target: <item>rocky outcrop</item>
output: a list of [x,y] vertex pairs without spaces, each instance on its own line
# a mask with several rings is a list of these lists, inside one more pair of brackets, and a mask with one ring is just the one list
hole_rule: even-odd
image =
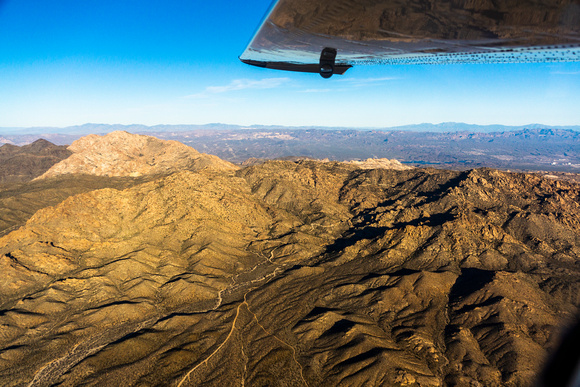
[[[379,158],[369,158],[365,160],[356,160],[344,161],[344,163],[353,165],[361,169],[387,169],[402,170],[413,169],[414,167],[402,164],[402,163],[395,159]],[[249,158],[241,164],[244,167],[254,166],[262,164],[270,160],[267,159]],[[297,162],[302,161],[314,161],[315,159],[304,157],[285,157],[276,159],[276,160]],[[324,162],[332,162],[327,158],[317,161]]]
[[129,176],[133,177],[150,174],[166,174],[181,170],[197,170],[207,168],[221,170],[234,170],[238,167],[215,156],[199,153],[194,149],[176,141],[160,140],[150,136],[137,135],[122,131],[116,131],[103,136],[95,135],[89,135],[73,142],[68,148],[73,154],[65,160],[55,165],[39,178],[46,178],[66,174],[85,174],[101,176]]
[[379,158],[371,158],[361,161],[357,160],[353,160],[346,162],[354,165],[359,168],[364,169],[376,169],[378,168],[386,169],[403,170],[410,169],[414,168],[403,164],[397,160],[393,159]]
[[221,385],[350,385],[429,386],[452,385],[529,386],[557,339],[560,326],[570,321],[580,304],[580,187],[573,183],[485,169],[467,171],[363,169],[344,163],[305,161],[273,161],[231,172],[211,170],[183,171],[126,186],[84,192],[36,212],[23,227],[0,238],[0,378],[7,385]]

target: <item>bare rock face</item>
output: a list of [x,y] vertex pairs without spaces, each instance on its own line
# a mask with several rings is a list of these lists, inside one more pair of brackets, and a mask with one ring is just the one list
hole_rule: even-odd
[[529,386],[557,339],[560,326],[572,319],[580,303],[580,187],[574,183],[484,169],[459,172],[428,169],[360,169],[346,163],[274,161],[234,171],[213,170],[187,171],[73,195],[56,205],[38,210],[22,227],[0,237],[0,379],[6,386],[82,385],[223,385],[321,386],[334,385],[443,386]]
[[414,167],[404,165],[395,159],[377,158],[374,159],[370,158],[363,161],[352,160],[347,162],[354,165],[359,168],[364,169],[374,169],[381,168],[385,169],[404,170],[411,169]]
[[149,174],[165,174],[180,170],[196,170],[207,168],[222,170],[234,170],[238,167],[215,156],[199,153],[194,149],[176,141],[160,140],[150,136],[132,134],[122,131],[116,131],[103,136],[95,135],[88,135],[72,143],[67,149],[73,153],[70,157],[55,165],[39,178],[46,178],[66,174],[85,174],[101,176],[130,176],[134,177]]

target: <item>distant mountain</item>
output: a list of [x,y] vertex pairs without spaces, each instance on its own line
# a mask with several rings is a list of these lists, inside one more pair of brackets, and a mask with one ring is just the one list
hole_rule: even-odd
[[57,146],[43,139],[39,139],[32,143],[21,147],[10,144],[5,144],[0,147],[0,183],[6,183],[23,182],[31,180],[46,172],[50,167],[71,155],[66,146]]
[[538,124],[530,124],[517,126],[497,125],[478,125],[453,122],[444,122],[446,123],[434,124],[427,123],[390,127],[389,130],[401,130],[408,131],[431,132],[443,133],[448,132],[460,132],[483,133],[488,133],[510,131],[515,131],[529,129],[560,129],[580,131],[580,125],[564,126],[553,126]]
[[442,132],[465,132],[484,133],[508,131],[527,129],[567,129],[580,131],[580,125],[564,126],[554,126],[538,124],[532,124],[516,126],[500,125],[479,125],[451,122],[436,124],[424,123],[390,127],[339,127],[305,126],[298,127],[275,125],[234,125],[218,123],[214,123],[199,125],[157,125],[151,126],[136,124],[127,125],[115,124],[98,124],[94,123],[65,127],[24,127],[20,128],[10,127],[0,127],[0,142],[13,142],[19,144],[23,141],[31,141],[28,139],[39,135],[52,136],[58,135],[64,138],[72,138],[92,134],[104,134],[115,131],[125,131],[133,133],[154,133],[200,131],[272,130],[360,130],[397,131]]
[[180,170],[197,170],[205,168],[211,168],[221,170],[235,170],[237,167],[212,155],[202,154],[190,147],[178,142],[160,140],[153,137],[128,133],[123,131],[115,131],[102,136],[89,135],[73,142],[68,148],[72,155],[53,166],[38,178],[46,178],[66,174],[86,174],[100,176],[130,176],[135,177],[148,174],[165,174]]
[[161,125],[149,126],[137,124],[126,125],[116,124],[105,124],[87,123],[87,124],[64,127],[24,127],[20,128],[14,127],[0,127],[0,142],[19,142],[38,135],[49,136],[60,136],[64,138],[72,138],[76,139],[82,136],[93,134],[105,134],[116,131],[125,131],[135,133],[160,132],[177,132],[197,130],[235,130],[245,128],[242,126],[216,123],[200,125]]

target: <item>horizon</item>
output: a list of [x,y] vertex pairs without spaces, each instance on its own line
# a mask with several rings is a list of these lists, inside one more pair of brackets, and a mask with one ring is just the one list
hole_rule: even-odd
[[557,125],[535,122],[529,122],[525,124],[513,125],[498,123],[482,124],[454,121],[434,122],[425,122],[409,123],[391,126],[357,126],[349,125],[345,126],[327,125],[295,125],[273,124],[240,124],[220,122],[193,123],[159,124],[150,125],[139,123],[134,123],[126,124],[118,123],[86,122],[81,124],[77,124],[62,126],[41,125],[37,126],[16,126],[12,127],[4,126],[0,126],[0,136],[3,130],[50,129],[64,129],[88,127],[91,126],[96,127],[100,126],[107,127],[139,127],[150,128],[165,127],[169,128],[176,127],[197,127],[210,126],[239,127],[239,129],[281,128],[294,129],[298,129],[302,128],[309,129],[313,128],[330,129],[345,129],[362,130],[387,129],[403,127],[424,126],[428,126],[441,127],[447,125],[457,125],[475,127],[495,127],[518,128],[531,127],[538,128],[580,128],[580,124]]
[[560,126],[532,123],[524,125],[503,125],[499,124],[481,125],[456,122],[444,122],[439,124],[425,123],[404,125],[389,127],[370,127],[306,126],[260,125],[234,125],[219,123],[195,124],[157,125],[150,126],[139,124],[106,124],[88,123],[64,127],[44,127],[12,128],[0,127],[0,148],[3,144],[24,145],[43,139],[60,144],[64,144],[89,135],[96,135],[103,136],[113,132],[119,131],[162,138],[168,135],[175,135],[196,132],[208,132],[275,131],[286,132],[303,131],[316,131],[341,132],[345,131],[376,132],[394,132],[446,134],[458,133],[473,134],[500,134],[506,132],[515,132],[528,130],[535,131],[545,130],[568,131],[580,133],[580,125],[564,125]]
[[195,3],[184,1],[87,1],[59,0],[45,5],[29,0],[5,0],[0,2],[0,69],[0,127],[20,128],[77,126],[79,122],[113,122],[123,125],[195,125],[214,122],[241,126],[264,125],[380,128],[408,125],[418,122],[469,122],[474,125],[497,125],[522,126],[534,121],[556,126],[580,125],[580,62],[538,63],[356,66],[344,75],[325,80],[316,74],[299,74],[257,68],[241,63],[238,58],[254,34],[270,4],[270,0],[254,0],[242,4],[225,2]]

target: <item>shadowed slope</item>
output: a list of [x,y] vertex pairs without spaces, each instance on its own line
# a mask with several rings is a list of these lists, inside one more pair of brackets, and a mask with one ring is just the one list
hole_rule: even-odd
[[57,146],[43,139],[40,139],[32,143],[21,147],[9,144],[0,145],[0,183],[6,183],[25,182],[37,177],[45,172],[55,164],[71,155],[66,146]]

